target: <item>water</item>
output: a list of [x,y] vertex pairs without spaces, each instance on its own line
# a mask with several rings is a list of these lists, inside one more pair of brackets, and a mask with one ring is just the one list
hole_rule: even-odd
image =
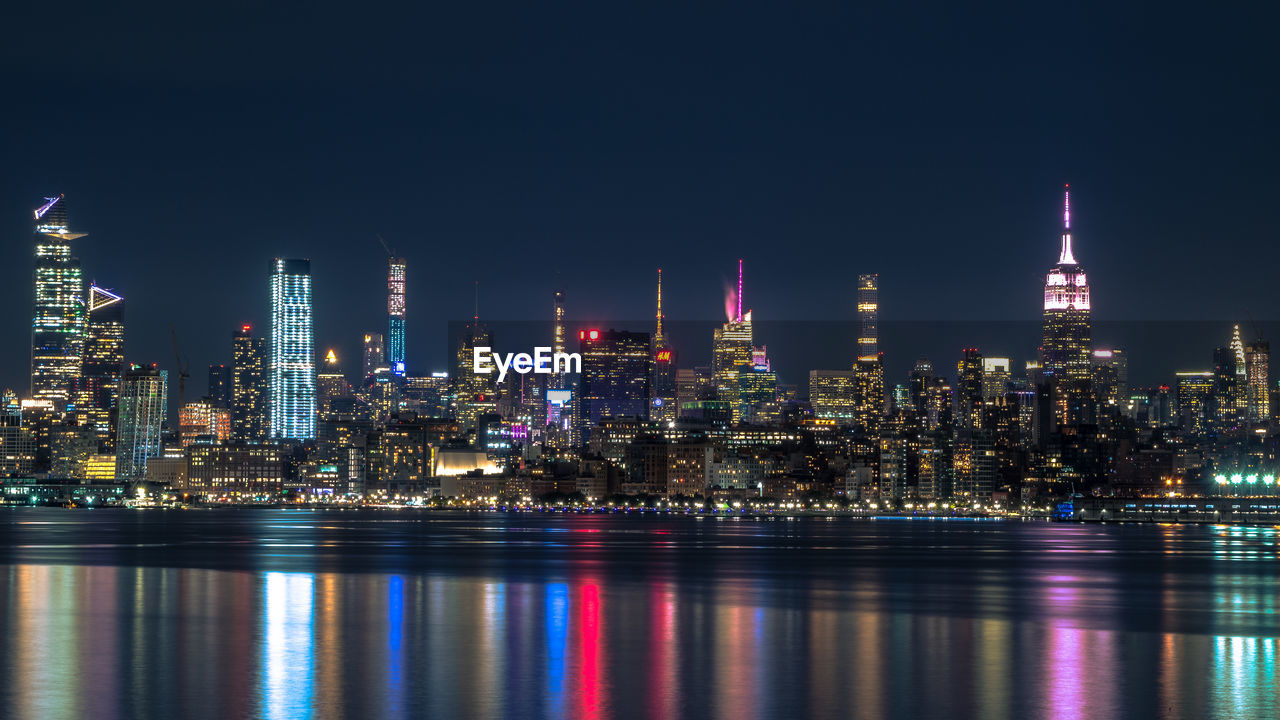
[[655,516],[268,510],[130,511],[0,509],[0,716],[26,718],[445,717],[935,718],[1278,717],[1280,704],[1276,677],[1279,591],[1276,529],[1196,526],[1113,526],[954,520],[758,519]]

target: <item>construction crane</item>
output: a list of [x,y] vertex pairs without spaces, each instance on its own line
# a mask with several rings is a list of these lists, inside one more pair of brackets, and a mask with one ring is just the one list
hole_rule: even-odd
[[397,257],[394,251],[382,237],[380,234],[375,234],[377,238],[384,248],[387,253],[389,257]]
[[189,361],[184,363],[180,356],[174,324],[170,323],[171,338],[176,362],[178,370],[178,393],[179,407],[181,408],[184,403],[185,381],[189,376]]

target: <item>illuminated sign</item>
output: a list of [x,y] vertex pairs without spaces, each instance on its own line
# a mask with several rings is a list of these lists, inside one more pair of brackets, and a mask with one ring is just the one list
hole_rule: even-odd
[[558,407],[562,407],[568,404],[571,399],[572,394],[570,390],[558,389],[548,389],[546,392],[546,399],[550,404]]
[[657,362],[670,362],[672,358],[672,351],[668,350],[662,350],[657,352],[656,357]]

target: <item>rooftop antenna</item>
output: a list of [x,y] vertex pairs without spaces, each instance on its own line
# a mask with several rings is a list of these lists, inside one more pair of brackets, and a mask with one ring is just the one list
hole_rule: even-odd
[[738,262],[738,270],[737,299],[736,322],[740,323],[743,321],[742,304],[743,278],[743,260],[740,258]]
[[663,319],[662,306],[662,269],[658,268],[657,302],[656,329],[654,340],[655,345],[662,345],[664,341],[663,338],[663,328],[662,323]]

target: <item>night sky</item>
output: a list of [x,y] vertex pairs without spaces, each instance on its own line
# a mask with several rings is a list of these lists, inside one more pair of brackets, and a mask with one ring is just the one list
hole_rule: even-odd
[[[839,7],[816,3],[620,5],[613,3],[425,3],[416,7],[319,2],[286,8],[271,4],[28,4],[5,10],[0,56],[6,94],[0,225],[5,244],[0,385],[27,390],[32,265],[30,212],[45,195],[66,192],[86,276],[127,297],[127,358],[173,366],[168,323],[175,324],[199,394],[208,362],[230,362],[230,331],[244,321],[267,328],[267,263],[273,255],[312,258],[318,347],[338,346],[354,369],[360,334],[385,328],[383,236],[409,260],[409,369],[444,370],[445,323],[471,316],[473,280],[481,281],[481,316],[495,320],[546,319],[554,286],[566,285],[572,319],[650,318],[655,267],[664,267],[666,312],[675,319],[721,318],[723,287],[740,255],[747,267],[746,303],[761,321],[853,319],[855,274],[879,271],[885,320],[1037,320],[1044,273],[1057,258],[1062,184],[1071,182],[1077,257],[1089,273],[1099,320],[1273,320],[1279,154],[1275,4],[1228,11],[1204,4],[1123,9],[1111,4],[1023,3],[975,16],[968,7]],[[913,359],[892,357],[891,383]],[[959,349],[934,361],[953,368]],[[999,348],[1027,358],[1035,347]]]

